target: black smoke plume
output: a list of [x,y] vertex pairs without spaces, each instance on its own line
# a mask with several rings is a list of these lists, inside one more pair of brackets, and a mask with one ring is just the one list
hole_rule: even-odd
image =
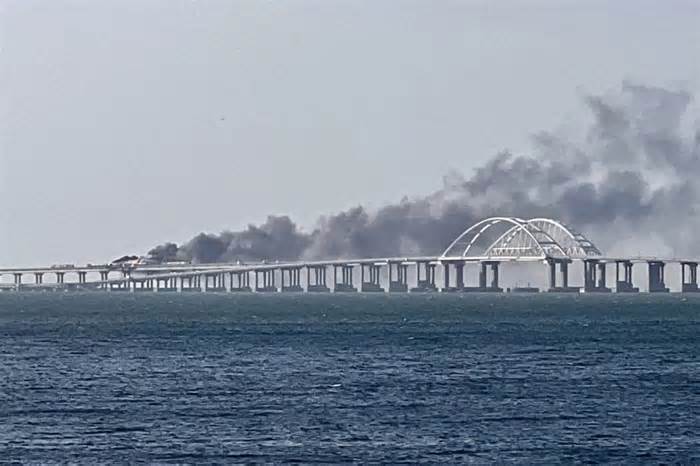
[[586,234],[603,252],[623,254],[651,253],[662,254],[700,254],[700,241],[696,240],[700,225],[697,180],[700,173],[700,127],[697,121],[689,121],[692,97],[688,92],[624,83],[616,93],[603,96],[584,96],[583,101],[590,113],[591,120],[586,132],[578,137],[551,131],[534,134],[532,154],[516,155],[505,151],[494,156],[467,178],[457,173],[448,174],[441,189],[424,198],[407,199],[371,212],[359,206],[337,214],[321,217],[312,232],[304,232],[288,217],[270,217],[260,226],[250,225],[246,230],[215,235],[202,233],[181,246],[169,243],[154,248],[149,254],[156,260],[190,260],[194,262],[247,261],[438,254],[465,228],[482,218],[493,215],[540,216],[558,218]]

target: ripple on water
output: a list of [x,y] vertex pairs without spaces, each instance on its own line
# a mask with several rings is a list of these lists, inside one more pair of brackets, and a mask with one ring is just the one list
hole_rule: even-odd
[[699,298],[672,296],[587,297],[517,296],[273,296],[217,295],[145,296],[85,294],[24,294],[0,293],[0,450],[4,461],[293,462],[595,462],[700,462],[700,434],[695,413],[700,413]]

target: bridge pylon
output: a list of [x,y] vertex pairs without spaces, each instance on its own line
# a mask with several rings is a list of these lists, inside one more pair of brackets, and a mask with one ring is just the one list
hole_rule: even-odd
[[[571,264],[572,260],[568,258],[548,258],[546,261],[549,268],[549,292],[577,293],[581,291],[579,287],[573,287],[569,285],[569,264]],[[559,267],[559,273],[561,277],[561,285],[558,285],[557,274],[557,264]]]

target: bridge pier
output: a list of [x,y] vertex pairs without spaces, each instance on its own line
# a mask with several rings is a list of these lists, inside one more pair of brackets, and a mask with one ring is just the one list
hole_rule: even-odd
[[444,292],[448,292],[450,288],[450,272],[449,263],[444,263],[443,261],[442,265],[443,269],[443,278],[444,282],[443,287],[441,291]]
[[153,279],[149,278],[142,278],[140,279],[133,279],[134,292],[151,292],[155,291]]
[[200,287],[196,280],[196,276],[181,276],[179,282],[179,292],[197,292],[201,291]]
[[606,264],[596,259],[586,259],[583,261],[584,269],[584,292],[611,292],[611,289],[606,286]]
[[120,291],[130,291],[130,277],[126,270],[122,270],[122,281],[121,281],[113,286],[113,289]]
[[[499,285],[499,275],[500,261],[484,261],[478,263],[479,267],[478,282],[478,286],[463,286],[462,290],[466,292],[502,292],[503,290]],[[490,275],[491,280],[489,282],[489,268],[491,272]]]
[[[229,275],[230,292],[251,292],[252,290],[250,286],[250,276],[249,271],[237,271],[235,272],[230,272]],[[236,281],[234,282],[234,277],[236,275]],[[234,283],[237,285],[234,286]]]
[[130,283],[128,275],[125,271],[122,271],[122,281],[115,283],[109,284],[109,291],[130,291]]
[[65,272],[56,272],[56,283],[61,285],[64,284],[65,280]]
[[[255,270],[255,292],[277,292],[278,290],[275,283],[275,269],[263,269],[261,270]],[[262,275],[262,282],[261,284],[260,275]]]
[[[549,268],[549,292],[572,292],[576,293],[580,292],[580,287],[570,287],[568,281],[569,276],[568,273],[568,267],[571,262],[571,259],[557,259],[551,258],[547,260]],[[557,286],[557,273],[556,266],[559,265],[562,282],[561,286]]]
[[83,271],[79,271],[78,274],[78,284],[81,285],[85,285],[87,282],[87,272]]
[[209,273],[203,275],[203,285],[200,291],[207,292],[226,292],[225,279],[224,280],[225,275],[222,273]]
[[36,285],[40,285],[43,284],[43,276],[44,274],[40,272],[37,272],[34,274],[35,278],[35,283]]
[[167,277],[165,278],[160,278],[156,280],[155,285],[155,291],[160,292],[178,292],[177,281],[177,277]]
[[[623,261],[616,261],[616,292],[621,293],[635,293],[639,292],[639,288],[633,286],[632,274],[633,268],[633,263],[630,261],[621,260]],[[623,269],[623,275],[621,280],[620,273],[620,268],[621,264]]]
[[665,287],[665,272],[664,274],[665,263],[662,261],[648,261],[648,268],[649,290],[650,293],[661,292],[669,292],[669,288]]
[[[699,292],[700,290],[698,287],[697,278],[697,274],[698,262],[681,262],[681,292]],[[686,273],[686,268],[688,269],[688,273]]]
[[15,273],[13,274],[14,278],[14,285],[15,289],[19,290],[22,286],[23,274],[21,273]]
[[[354,287],[353,282],[354,265],[344,264],[340,265],[336,264],[333,266],[334,276],[334,292],[357,292],[357,288]],[[341,272],[341,282],[338,281],[338,270],[342,271]]]
[[[501,292],[504,290],[499,287],[499,270],[500,262],[496,261],[486,261],[480,263],[479,286],[479,291],[484,292]],[[491,282],[488,281],[488,269],[491,268]]]
[[[441,292],[459,292],[464,291],[464,268],[465,264],[463,261],[451,262],[443,262],[444,286]],[[451,286],[451,273],[450,269],[451,265],[455,271],[455,287]]]
[[[430,292],[437,291],[437,288],[435,280],[435,274],[436,264],[426,261],[416,262],[416,268],[417,286],[411,289],[411,292]],[[424,274],[420,273],[423,268]],[[423,274],[423,278],[421,278]]]
[[102,290],[107,291],[111,291],[112,288],[110,284],[106,283],[109,279],[109,271],[105,271],[103,270],[99,272],[100,274],[100,281],[103,282],[99,284],[99,289]]
[[[301,274],[301,266],[294,266],[296,267],[281,268],[281,292],[303,292],[304,290],[301,284],[300,278]],[[287,286],[285,279],[285,275],[287,275],[289,280]]]
[[[380,282],[380,277],[381,265],[375,264],[366,264],[362,263],[361,266],[361,292],[384,292],[385,290],[381,287]],[[365,268],[367,268],[367,277],[365,274]]]
[[[407,281],[408,273],[408,265],[402,262],[389,262],[388,265],[389,287],[389,292],[408,292],[408,287]],[[394,279],[394,267],[396,270],[396,279]]]
[[328,292],[331,290],[327,285],[327,266],[323,265],[312,265],[307,267],[307,292]]

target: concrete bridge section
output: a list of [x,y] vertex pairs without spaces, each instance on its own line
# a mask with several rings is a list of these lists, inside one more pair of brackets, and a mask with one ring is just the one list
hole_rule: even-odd
[[[441,255],[432,256],[342,259],[296,262],[209,264],[144,264],[134,265],[112,264],[77,266],[71,265],[25,268],[0,268],[0,277],[12,277],[0,284],[0,290],[28,291],[35,290],[90,290],[112,292],[316,292],[419,293],[504,292],[501,282],[503,265],[541,264],[546,272],[547,284],[546,291],[565,293],[608,293],[613,292],[636,293],[641,289],[633,283],[633,266],[645,265],[647,273],[647,291],[654,293],[667,293],[666,265],[680,265],[679,291],[687,293],[698,292],[697,269],[700,258],[618,257],[606,256],[587,238],[559,221],[541,218],[527,220],[511,217],[493,217],[478,222],[467,229],[453,241]],[[581,284],[571,284],[571,268],[581,266],[583,279]],[[608,273],[611,266],[615,266],[615,283],[608,284]],[[514,287],[508,291],[541,291],[535,287]]]
[[[207,268],[184,271],[154,272],[137,268],[126,274],[109,270],[98,271],[99,279],[89,280],[87,274],[81,273],[55,272],[55,280],[47,283],[43,273],[12,272],[13,282],[0,285],[0,289],[10,291],[55,290],[88,290],[118,292],[353,292],[431,293],[504,292],[501,282],[501,267],[505,264],[517,264],[525,261],[502,258],[444,258],[438,256],[430,258],[397,258],[305,263],[259,264],[249,266],[218,264],[218,269]],[[580,293],[640,292],[632,281],[633,265],[646,265],[648,278],[647,291],[669,293],[665,271],[667,265],[679,265],[682,277],[679,290],[686,293],[699,292],[697,277],[697,261],[672,259],[624,258],[601,258],[587,260],[548,258],[541,262],[547,271],[548,283],[547,292]],[[578,262],[582,267],[584,282],[580,285],[573,285],[569,279],[570,270]],[[615,266],[615,283],[609,283],[608,273],[610,266]],[[360,274],[360,288],[354,285],[358,269]],[[541,291],[535,288],[520,289],[514,288],[510,291]],[[465,272],[466,268],[475,272],[470,280]],[[26,281],[26,275],[33,276],[34,280]],[[251,275],[255,282],[251,287]],[[527,260],[536,264],[541,261]],[[327,277],[332,272],[332,281]]]

